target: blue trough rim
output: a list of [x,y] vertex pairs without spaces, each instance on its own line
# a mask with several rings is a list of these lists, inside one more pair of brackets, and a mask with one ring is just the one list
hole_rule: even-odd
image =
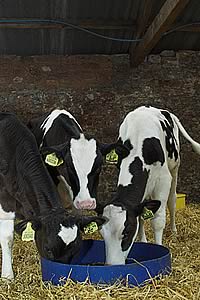
[[[98,251],[99,251],[101,255],[105,256],[105,252],[104,242],[99,240],[83,240],[83,252],[70,264],[66,264],[50,261],[41,257],[42,280],[45,282],[50,282],[55,285],[61,285],[65,283],[68,278],[69,278],[76,282],[85,282],[87,281],[93,284],[112,284],[120,282],[130,287],[133,286],[140,286],[148,282],[153,282],[153,278],[160,276],[167,275],[171,272],[171,255],[169,249],[165,247],[149,243],[134,243],[129,255],[129,262],[132,258],[132,255],[138,259],[134,260],[125,265],[117,265],[107,266],[89,265],[85,264],[85,259],[89,263],[100,261],[101,260],[92,260],[93,256],[99,256]],[[154,258],[150,259],[151,255],[154,255]],[[144,254],[148,256],[143,259]]]

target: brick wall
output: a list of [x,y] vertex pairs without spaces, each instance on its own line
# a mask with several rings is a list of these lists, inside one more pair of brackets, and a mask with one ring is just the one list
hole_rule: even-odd
[[[15,112],[25,123],[29,118],[37,116],[53,108],[58,107],[67,109],[75,116],[81,125],[89,134],[94,134],[101,142],[110,142],[116,139],[118,132],[119,125],[126,113],[143,104],[149,104],[159,107],[168,109],[177,115],[193,138],[200,142],[200,125],[199,121],[200,113],[200,52],[181,52],[165,51],[158,55],[151,55],[146,62],[142,64],[136,69],[129,69],[129,61],[127,56],[58,56],[20,57],[10,56],[0,57],[0,98],[1,110]],[[178,191],[187,194],[188,201],[200,201],[200,157],[193,152],[190,145],[185,139],[181,138],[181,153],[182,161],[180,169],[178,184]],[[99,195],[102,201],[107,201],[115,189],[117,179],[116,168],[108,165],[103,168],[100,184]]]

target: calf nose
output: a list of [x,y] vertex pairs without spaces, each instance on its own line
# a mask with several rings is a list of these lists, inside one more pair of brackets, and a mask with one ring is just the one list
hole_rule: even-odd
[[96,208],[96,200],[94,199],[88,199],[86,200],[82,200],[84,201],[77,200],[76,205],[77,209],[90,209],[88,210],[92,209],[91,210]]

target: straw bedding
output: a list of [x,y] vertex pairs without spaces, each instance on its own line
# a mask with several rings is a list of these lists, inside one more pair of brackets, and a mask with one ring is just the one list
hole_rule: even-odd
[[[87,282],[80,284],[73,283],[70,279],[64,286],[57,287],[50,284],[44,285],[41,279],[40,263],[39,256],[33,242],[22,242],[16,235],[14,246],[14,271],[16,275],[14,282],[8,282],[0,279],[0,300],[27,300],[52,299],[56,300],[69,299],[73,300],[86,299],[90,300],[101,299],[154,299],[158,300],[162,299],[174,299],[187,300],[191,299],[196,300],[200,299],[200,224],[199,220],[200,216],[200,205],[190,204],[185,209],[177,211],[177,220],[178,236],[172,236],[167,225],[164,235],[164,244],[170,248],[172,255],[172,274],[162,279],[152,280],[151,284],[138,288],[139,287],[130,288],[122,286],[119,283],[112,286],[93,286]],[[148,233],[149,240],[152,240],[152,234]],[[92,238],[101,238],[96,233]],[[149,227],[148,220],[146,226]]]

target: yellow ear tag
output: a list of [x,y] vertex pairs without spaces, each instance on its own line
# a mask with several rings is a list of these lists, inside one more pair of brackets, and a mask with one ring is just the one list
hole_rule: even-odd
[[28,222],[26,228],[22,233],[22,241],[33,241],[34,239],[35,233],[36,232],[32,229],[31,224],[32,223]]
[[62,162],[64,162],[62,158],[60,159],[57,157],[55,153],[50,153],[52,154],[48,154],[45,159],[45,163],[51,166],[55,167],[60,165],[64,163]]
[[117,164],[118,160],[118,156],[114,149],[112,151],[111,149],[111,153],[110,151],[106,156],[106,162],[109,163],[113,164]]
[[98,230],[98,226],[96,222],[92,222],[90,223],[86,226],[84,228],[84,233],[87,234],[91,234]]
[[152,219],[154,217],[154,213],[150,210],[145,207],[144,206],[143,212],[141,216],[143,219],[143,220]]

